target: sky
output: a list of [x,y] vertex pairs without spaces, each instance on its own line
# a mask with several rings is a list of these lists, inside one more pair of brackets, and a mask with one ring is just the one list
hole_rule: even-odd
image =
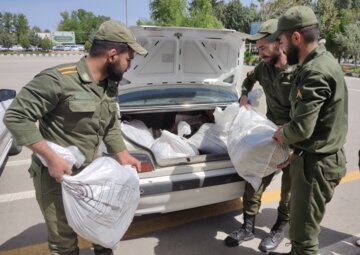
[[[43,30],[48,29],[51,31],[56,31],[57,25],[62,19],[60,15],[61,12],[66,11],[70,13],[75,10],[82,9],[93,13],[97,16],[98,15],[108,16],[113,19],[121,21],[129,26],[136,25],[136,21],[139,19],[149,19],[150,17],[149,4],[151,0],[0,0],[0,12],[9,12],[15,14],[23,14],[27,17],[30,27],[37,26]],[[247,5],[251,0],[242,0],[243,5]],[[127,3],[127,20],[126,17],[126,1]]]

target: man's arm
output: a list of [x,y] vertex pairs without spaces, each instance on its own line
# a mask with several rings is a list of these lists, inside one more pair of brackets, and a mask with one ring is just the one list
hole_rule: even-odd
[[248,107],[249,103],[248,98],[248,93],[253,89],[254,85],[258,79],[257,78],[258,71],[259,67],[259,65],[257,65],[254,69],[248,72],[247,75],[242,84],[241,91],[241,95],[239,99],[239,103],[241,107],[242,106]]
[[47,144],[45,140],[41,140],[41,141],[35,143],[27,146],[29,148],[35,153],[39,154],[46,162],[50,176],[54,177],[55,178],[57,182],[61,182],[63,175],[66,174],[71,175],[72,173],[71,169],[68,162],[62,158],[57,155]]

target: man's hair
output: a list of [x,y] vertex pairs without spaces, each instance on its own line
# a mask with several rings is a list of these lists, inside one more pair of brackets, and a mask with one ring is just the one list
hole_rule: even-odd
[[318,41],[320,33],[319,26],[318,24],[314,24],[316,25],[312,25],[305,27],[300,28],[290,31],[286,31],[285,34],[289,37],[290,37],[292,33],[296,31],[300,33],[303,37],[305,42],[308,43]]
[[95,57],[103,55],[108,51],[112,49],[115,49],[119,55],[120,54],[123,53],[129,50],[129,46],[125,43],[115,42],[100,40],[98,40],[94,39],[91,47],[89,53],[90,56]]

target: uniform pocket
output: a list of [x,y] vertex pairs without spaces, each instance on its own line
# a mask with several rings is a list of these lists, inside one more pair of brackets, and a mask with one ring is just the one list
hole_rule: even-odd
[[345,154],[343,149],[342,149],[337,152],[333,154],[322,157],[319,163],[320,168],[325,179],[329,181],[330,180],[336,180],[342,178],[346,173],[346,159]]
[[85,112],[94,112],[96,108],[96,106],[94,100],[71,100],[73,101],[69,101],[69,108],[71,112],[80,112],[78,113]]

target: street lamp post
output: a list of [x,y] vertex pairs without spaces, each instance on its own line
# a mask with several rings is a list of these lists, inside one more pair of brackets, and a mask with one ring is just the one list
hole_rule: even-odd
[[127,0],[125,0],[125,12],[126,26],[128,26],[128,21],[127,8]]

